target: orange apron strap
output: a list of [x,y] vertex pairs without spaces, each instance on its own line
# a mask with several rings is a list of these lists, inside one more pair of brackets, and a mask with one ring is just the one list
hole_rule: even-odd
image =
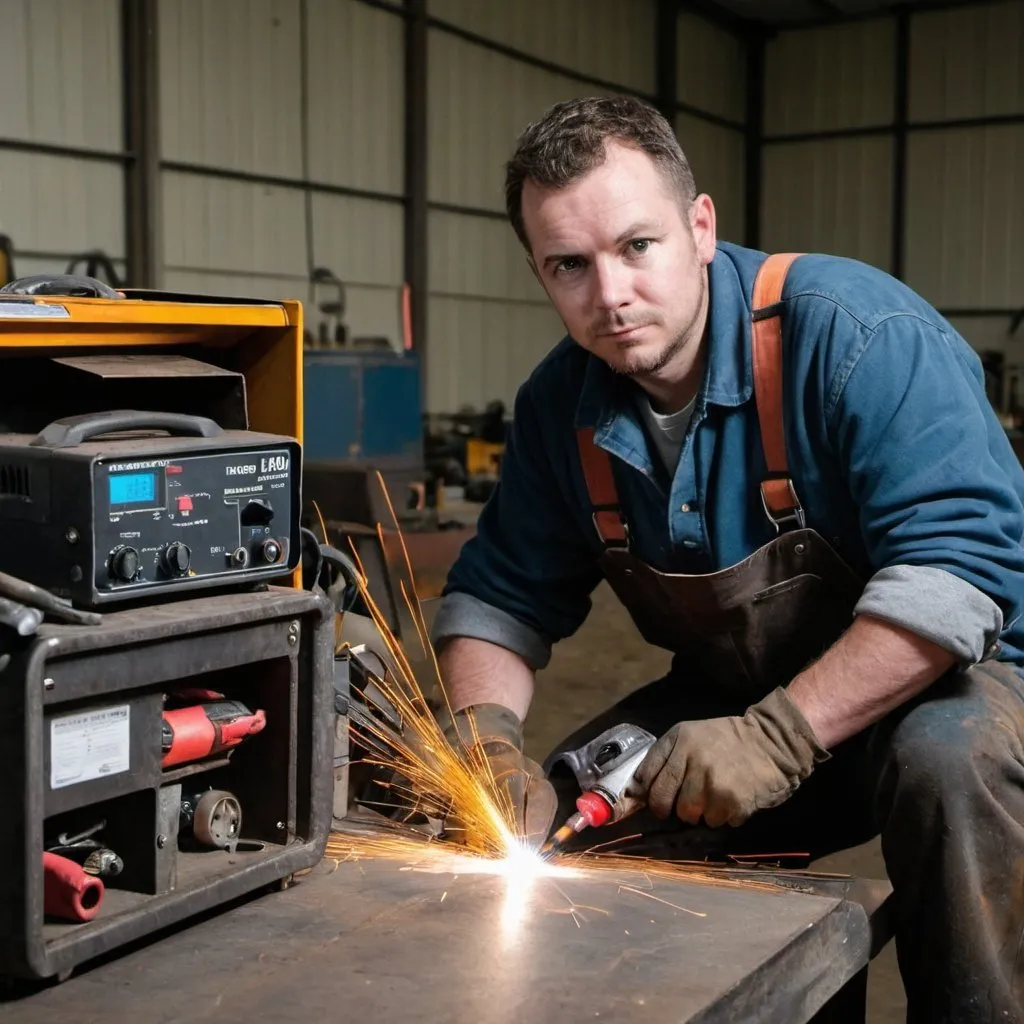
[[787,272],[799,253],[770,254],[760,268],[755,279],[752,298],[752,345],[754,392],[768,474],[760,486],[762,501],[766,514],[777,530],[805,525],[804,513],[789,473],[784,430],[782,313],[781,298]]
[[594,442],[594,428],[577,428],[576,434],[582,468],[593,511],[593,521],[598,534],[606,546],[626,546],[628,542],[628,528],[622,516],[617,489],[615,483],[609,454]]

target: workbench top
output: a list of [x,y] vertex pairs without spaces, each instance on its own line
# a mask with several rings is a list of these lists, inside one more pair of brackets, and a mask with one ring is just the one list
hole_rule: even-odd
[[614,1021],[665,1023],[733,1021],[796,1024],[810,1019],[843,985],[862,971],[873,951],[870,917],[885,900],[885,889],[874,890],[866,908],[850,899],[790,889],[724,887],[624,870],[532,881],[518,888],[502,877],[424,870],[390,860],[326,862],[286,890],[261,895],[94,966],[80,968],[70,980],[0,1005],[0,1016],[11,1024],[217,1021],[252,1022],[386,1021],[390,1024],[527,1024]]

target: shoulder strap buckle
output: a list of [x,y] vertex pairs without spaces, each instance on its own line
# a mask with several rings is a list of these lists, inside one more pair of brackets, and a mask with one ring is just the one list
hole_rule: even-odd
[[791,480],[788,476],[770,476],[759,485],[762,504],[765,514],[774,527],[777,534],[794,529],[806,529],[806,516]]
[[630,548],[630,533],[629,526],[617,505],[594,507],[592,514],[592,521],[596,531],[606,548]]

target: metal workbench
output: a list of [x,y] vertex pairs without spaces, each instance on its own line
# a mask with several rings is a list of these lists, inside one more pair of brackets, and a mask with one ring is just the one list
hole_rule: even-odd
[[661,880],[634,870],[589,878],[534,881],[526,894],[510,894],[502,877],[423,872],[389,861],[324,862],[286,891],[266,893],[77,973],[61,985],[6,997],[0,1015],[9,1024],[106,1024],[144,1020],[149,1024],[192,1021],[245,1022],[387,1021],[391,1024],[540,1024],[602,1021],[785,1024],[864,1021],[863,996],[867,962],[886,938],[886,883],[788,881],[795,888],[778,891],[714,887],[691,881]]

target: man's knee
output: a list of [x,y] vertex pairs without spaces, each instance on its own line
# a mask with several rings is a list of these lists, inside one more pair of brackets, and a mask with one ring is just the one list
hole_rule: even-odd
[[899,718],[891,734],[881,796],[884,805],[895,789],[916,799],[932,799],[945,804],[972,799],[980,792],[996,793],[1009,779],[1018,786],[1024,767],[1024,686],[1012,670],[1004,666],[974,668],[945,677]]

